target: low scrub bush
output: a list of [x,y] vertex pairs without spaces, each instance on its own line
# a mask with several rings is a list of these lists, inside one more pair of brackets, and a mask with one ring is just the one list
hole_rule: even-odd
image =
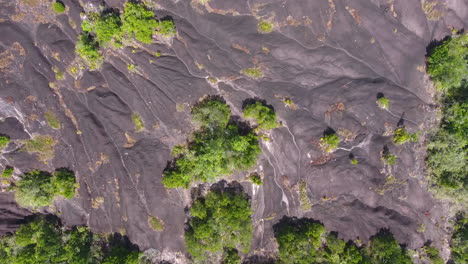
[[243,109],[244,117],[249,118],[253,118],[258,123],[258,127],[262,129],[272,129],[277,127],[276,113],[273,109],[267,106],[262,103],[257,101],[258,102],[248,105]]
[[396,145],[400,145],[405,143],[409,141],[413,142],[417,142],[418,140],[418,134],[416,133],[410,133],[404,128],[399,128],[394,131],[393,140],[393,141]]
[[8,146],[9,142],[10,142],[10,137],[4,135],[0,135],[0,149],[3,149]]
[[56,13],[60,13],[59,14],[64,12],[65,10],[65,6],[62,2],[58,2],[58,1],[53,3],[52,8]]
[[331,133],[324,135],[325,136],[320,139],[320,142],[323,147],[327,152],[331,152],[338,148],[340,140],[338,136],[334,133]]

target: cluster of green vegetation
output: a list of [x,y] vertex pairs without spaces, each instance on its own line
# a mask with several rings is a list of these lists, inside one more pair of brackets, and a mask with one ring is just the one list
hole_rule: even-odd
[[242,70],[242,73],[245,75],[249,76],[253,78],[259,78],[263,77],[263,72],[260,68],[256,67],[252,68],[247,68]]
[[384,149],[381,154],[381,159],[385,164],[390,165],[394,165],[396,162],[396,155],[392,154],[388,149]]
[[274,110],[270,107],[267,106],[262,103],[257,101],[257,102],[247,105],[243,110],[244,117],[249,118],[253,118],[258,123],[258,127],[262,129],[272,129],[277,127],[276,114]]
[[217,99],[212,99],[208,98],[192,108],[192,120],[201,128],[192,134],[192,140],[184,151],[179,149],[177,152],[181,154],[175,160],[163,173],[163,183],[167,188],[183,187],[187,188],[192,181],[196,181],[211,182],[222,176],[231,174],[236,170],[244,170],[249,168],[255,164],[258,156],[261,151],[258,145],[258,136],[251,132],[242,131],[237,124],[229,123],[231,112],[229,106],[225,103]]
[[163,221],[156,217],[152,216],[148,218],[148,222],[151,228],[156,231],[160,231],[164,230],[165,225],[164,225]]
[[15,189],[15,199],[20,206],[25,207],[37,208],[43,206],[51,205],[55,197],[62,196],[69,199],[74,197],[75,191],[77,186],[74,173],[66,169],[58,169],[52,173],[36,170],[31,171],[23,174],[20,179],[16,184]]
[[212,190],[204,198],[202,197],[195,200],[190,210],[191,216],[189,223],[189,228],[185,234],[185,238],[187,250],[195,261],[213,260],[218,258],[220,255],[224,255],[224,263],[239,263],[239,257],[237,253],[239,251],[245,254],[249,252],[252,235],[251,210],[249,200],[244,192],[229,188],[224,190]]
[[3,149],[8,146],[8,145],[10,141],[10,137],[5,135],[0,135],[0,149]]
[[45,114],[45,118],[49,126],[54,129],[60,129],[61,125],[60,121],[59,120],[55,114],[51,111],[47,111]]
[[33,138],[34,139],[26,140],[23,149],[28,152],[33,153],[37,153],[40,160],[45,161],[54,158],[55,154],[54,148],[56,143],[56,141],[51,137],[47,135],[38,135]]
[[331,152],[335,150],[338,146],[340,141],[339,137],[334,133],[326,133],[320,140],[320,142],[322,146],[327,152]]
[[450,243],[451,251],[451,257],[455,264],[463,264],[468,263],[468,218],[466,218],[464,213],[459,213],[456,217],[456,222],[454,226],[454,232]]
[[56,13],[60,13],[59,14],[64,12],[65,10],[65,5],[61,2],[57,1],[53,3],[52,8]]
[[468,34],[456,35],[446,40],[440,45],[434,48],[429,54],[427,61],[427,71],[438,88],[443,93],[440,100],[442,104],[442,118],[440,126],[437,132],[433,133],[427,146],[428,156],[426,160],[431,181],[435,189],[442,195],[463,199],[468,192],[468,161],[468,59]]
[[133,113],[131,117],[132,120],[135,126],[135,130],[138,131],[140,131],[144,129],[144,127],[141,117],[138,113]]
[[6,236],[0,239],[0,258],[4,264],[31,264],[46,263],[53,264],[66,263],[85,264],[92,263],[115,264],[138,264],[141,254],[137,251],[129,249],[121,239],[105,238],[104,236],[92,234],[86,227],[75,227],[69,230],[65,230],[58,225],[58,221],[54,218],[39,216],[30,222],[21,226],[14,235]]
[[328,233],[325,228],[321,223],[308,219],[285,218],[274,226],[275,237],[279,247],[279,251],[280,263],[307,264],[312,263],[323,264],[327,263],[354,264],[371,264],[391,263],[408,264],[412,263],[410,257],[389,232],[381,232],[372,238],[369,246],[359,248],[352,242],[347,243],[343,240],[338,238],[335,233]]
[[172,20],[164,20],[160,21],[155,18],[154,12],[148,9],[143,3],[127,2],[121,15],[112,12],[102,13],[93,13],[87,14],[87,20],[83,20],[82,27],[83,32],[78,40],[76,49],[77,53],[87,61],[91,69],[98,68],[102,62],[103,58],[100,49],[106,47],[110,44],[114,47],[122,47],[127,40],[135,39],[143,43],[152,44],[152,37],[154,33],[166,36],[171,36],[175,35],[176,31]]
[[[423,248],[427,256],[431,263],[432,264],[445,264],[445,262],[439,255],[439,251],[435,248],[430,246],[426,246]],[[468,259],[467,260],[468,262]]]
[[273,24],[271,22],[264,20],[263,20],[258,23],[258,30],[263,33],[269,33],[273,31]]
[[259,186],[262,185],[262,180],[259,174],[257,173],[252,173],[249,177],[250,181],[254,184]]
[[404,128],[397,128],[394,132],[393,138],[393,142],[397,145],[400,145],[405,143],[409,141],[413,142],[417,142],[418,140],[418,133],[410,133]]
[[14,171],[14,167],[10,166],[6,166],[2,173],[2,178],[11,178],[12,175]]
[[377,101],[378,106],[383,109],[389,109],[390,102],[389,99],[383,96],[382,96],[378,98]]

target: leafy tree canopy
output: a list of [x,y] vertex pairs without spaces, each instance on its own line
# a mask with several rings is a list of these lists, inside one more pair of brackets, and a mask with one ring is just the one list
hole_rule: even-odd
[[259,128],[266,129],[272,129],[277,127],[276,115],[275,111],[271,108],[267,106],[262,103],[258,101],[254,103],[246,106],[243,111],[245,117],[247,118],[251,118],[255,119],[258,124]]

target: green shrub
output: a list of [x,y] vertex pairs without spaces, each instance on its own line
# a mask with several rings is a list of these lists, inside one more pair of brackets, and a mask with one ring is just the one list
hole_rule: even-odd
[[223,259],[223,264],[240,264],[241,262],[241,258],[239,257],[237,249],[234,249],[230,248],[224,250],[225,253]]
[[70,230],[66,230],[58,225],[58,220],[50,217],[38,216],[28,223],[21,225],[15,234],[6,236],[0,238],[0,257],[2,263],[11,264],[40,264],[44,263],[53,264],[69,263],[78,264],[102,263],[111,264],[138,264],[140,253],[129,249],[120,241],[111,241],[102,236],[92,234],[87,227],[74,227]]
[[47,111],[45,114],[45,118],[49,126],[54,129],[60,129],[61,125],[60,121],[59,120],[55,114],[51,111]]
[[60,169],[51,174],[43,171],[35,170],[23,174],[17,183],[15,189],[15,198],[18,204],[23,207],[27,207],[36,208],[44,206],[51,205],[55,197],[60,195],[66,198],[72,198],[74,195],[76,186],[74,174],[70,171],[64,169]]
[[121,21],[118,15],[113,13],[109,13],[101,16],[94,22],[94,27],[92,32],[95,33],[96,39],[100,47],[104,47],[115,38],[119,42],[121,35]]
[[100,67],[103,61],[103,57],[99,49],[98,43],[91,38],[88,34],[84,33],[79,36],[76,46],[76,53],[81,56],[92,70],[96,69]]
[[383,97],[378,98],[377,101],[378,106],[383,109],[389,109],[389,105],[390,103],[389,99],[386,99],[388,98],[381,96]]
[[438,252],[437,248],[432,247],[428,246],[426,246],[425,245],[424,250],[429,259],[431,263],[432,264],[445,264],[445,261],[439,256],[439,252]]
[[449,90],[455,87],[460,87],[462,83],[462,80],[468,78],[468,65],[467,61],[468,53],[468,34],[462,34],[453,36],[431,50],[427,59],[427,71],[438,88],[442,90]]
[[215,256],[223,254],[224,249],[228,249],[226,253],[228,260],[234,259],[234,250],[238,250],[245,254],[249,252],[252,235],[251,210],[249,201],[247,195],[243,192],[237,192],[231,189],[226,189],[223,191],[217,190],[213,190],[208,193],[205,198],[199,198],[195,200],[190,210],[191,214],[189,222],[189,227],[185,234],[185,238],[187,250],[195,260],[202,261],[212,259],[216,259]]
[[224,103],[216,99],[207,99],[192,109],[192,120],[200,125],[200,129],[191,136],[192,140],[189,144],[184,154],[174,160],[173,164],[166,169],[163,174],[163,183],[167,188],[183,187],[187,188],[192,181],[196,181],[211,182],[222,176],[231,174],[236,170],[244,170],[249,168],[255,164],[260,150],[258,143],[258,137],[251,132],[241,132],[238,126],[234,124],[228,124],[230,113],[230,108]]
[[2,173],[2,178],[11,178],[12,175],[14,171],[14,167],[8,166],[6,166]]
[[462,212],[457,215],[457,222],[455,223],[454,230],[450,244],[451,248],[451,257],[455,264],[463,264],[468,263],[468,220]]
[[263,77],[263,73],[261,69],[257,67],[253,67],[255,68],[247,68],[242,70],[242,72],[243,74],[253,78],[259,78]]
[[164,223],[159,218],[151,216],[151,217],[148,218],[148,222],[151,228],[156,231],[160,231],[164,230]]
[[276,114],[273,109],[265,105],[260,102],[256,102],[253,104],[248,105],[243,109],[244,117],[249,118],[253,118],[258,124],[259,128],[264,129],[272,129],[277,127]]
[[[142,4],[131,2],[127,2],[124,7],[123,15],[121,15],[122,23],[122,30],[125,35],[130,38],[135,38],[140,42],[148,44],[152,43],[152,35],[154,31],[158,28],[159,24],[157,20],[155,19],[155,15],[153,11],[149,10]],[[165,25],[167,26],[167,22]]]
[[415,133],[412,134],[408,132],[403,128],[399,128],[394,131],[393,140],[393,141],[396,145],[400,145],[405,143],[409,141],[413,142],[417,142],[418,140],[418,135],[419,134]]
[[138,131],[140,131],[144,129],[144,127],[141,117],[138,113],[133,113],[131,117],[132,120],[135,126],[135,130]]
[[357,159],[356,158],[352,158],[350,162],[351,162],[352,165],[357,165],[359,163]]
[[324,147],[327,152],[331,152],[338,148],[340,140],[338,136],[334,133],[324,135],[320,140],[321,145]]
[[53,2],[52,9],[57,13],[63,13],[65,10],[65,6],[62,2],[58,2],[58,1],[54,3]]
[[384,150],[381,154],[381,159],[385,164],[390,165],[394,165],[396,162],[396,155],[395,155],[391,153],[387,150],[386,151]]
[[262,180],[259,174],[257,173],[252,173],[249,178],[252,183],[259,186],[262,185]]
[[159,28],[158,33],[159,33],[165,36],[172,36],[176,34],[174,23],[172,20],[162,20],[159,24]]
[[54,158],[55,154],[54,148],[56,143],[56,141],[51,137],[47,135],[39,135],[34,137],[34,138],[30,140],[26,140],[23,149],[28,152],[33,153],[37,153],[39,158],[39,160],[44,161],[49,160]]
[[0,138],[0,149],[3,149],[8,146],[8,145],[10,141],[10,137],[3,135],[1,135]]
[[268,21],[263,20],[258,23],[258,30],[263,33],[269,33],[273,31],[273,25],[272,23]]
[[370,244],[369,249],[369,253],[372,263],[391,263],[408,264],[412,264],[411,259],[404,249],[402,249],[391,233],[384,231],[372,238]]

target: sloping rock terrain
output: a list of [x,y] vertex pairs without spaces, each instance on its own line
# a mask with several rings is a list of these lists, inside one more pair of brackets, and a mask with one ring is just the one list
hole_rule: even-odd
[[[75,171],[80,187],[74,200],[57,200],[54,208],[44,209],[58,214],[66,225],[86,224],[95,232],[121,232],[143,250],[152,248],[167,252],[184,252],[183,236],[187,209],[191,202],[191,190],[165,188],[161,183],[162,173],[171,157],[171,147],[185,142],[194,128],[190,120],[190,107],[206,95],[221,95],[230,106],[234,115],[242,116],[242,105],[245,99],[260,98],[273,106],[282,125],[268,133],[270,140],[261,142],[262,154],[256,167],[251,170],[264,175],[264,185],[255,188],[246,178],[249,172],[237,172],[230,180],[238,180],[251,197],[253,210],[254,239],[251,254],[270,255],[275,253],[272,225],[285,215],[310,217],[322,221],[328,230],[337,231],[342,239],[358,239],[364,243],[381,228],[389,228],[398,240],[412,248],[420,247],[429,240],[439,247],[445,247],[449,234],[446,229],[447,206],[434,198],[427,190],[424,162],[424,135],[437,121],[432,87],[425,73],[426,47],[434,40],[440,40],[452,31],[468,27],[468,2],[461,0],[434,1],[374,0],[292,0],[288,1],[268,0],[229,1],[225,0],[183,0],[147,1],[159,17],[171,16],[175,23],[178,35],[171,40],[155,40],[154,44],[106,51],[104,64],[97,72],[71,68],[76,57],[74,47],[80,28],[83,6],[94,7],[101,6],[122,9],[124,1],[64,0],[66,13],[56,15],[50,8],[51,2],[43,0],[14,0],[0,2],[0,133],[11,137],[12,143],[3,151],[1,164],[16,167],[15,177],[31,169],[52,170],[65,167]],[[10,194],[0,195],[0,233],[11,231],[28,212],[16,207]],[[36,135],[49,135],[56,141],[54,154],[45,160],[21,149],[25,140]],[[400,125],[412,132],[419,132],[419,142],[395,146],[390,133]],[[319,147],[320,139],[328,128],[335,130],[342,140],[338,149],[330,155]],[[384,165],[379,156],[385,145],[398,158],[395,166]],[[148,226],[149,216],[156,216],[165,223],[165,229],[158,233]],[[53,112],[60,121],[60,129],[52,129],[44,118],[47,112]],[[242,73],[243,68],[260,68],[264,76],[252,78]],[[273,24],[272,33],[261,33],[257,25],[263,19]],[[390,100],[390,109],[382,109],[375,103],[380,93]],[[137,132],[131,117],[136,113],[140,115],[145,129]],[[359,161],[357,165],[350,164],[350,153]],[[64,73],[63,78],[56,78],[57,72]],[[131,72],[129,63],[137,66]]]

